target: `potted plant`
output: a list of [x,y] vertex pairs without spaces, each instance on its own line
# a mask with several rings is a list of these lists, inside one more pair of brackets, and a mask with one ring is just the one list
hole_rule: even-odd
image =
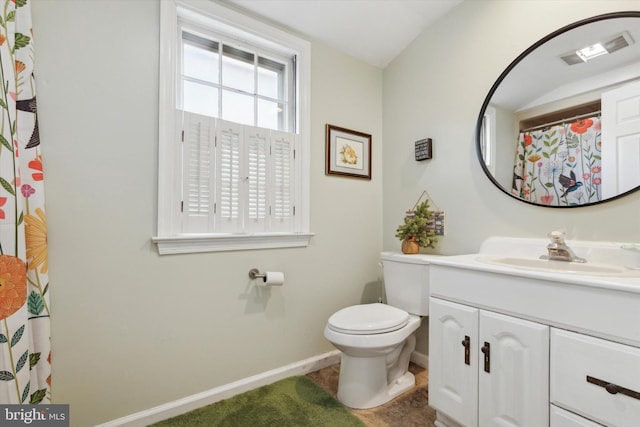
[[429,205],[428,200],[426,200],[407,212],[404,219],[404,223],[397,227],[396,235],[402,242],[401,248],[403,253],[408,254],[414,254],[418,253],[421,247],[428,247],[433,248],[437,242],[437,238],[433,229],[427,226],[433,212],[429,210]]

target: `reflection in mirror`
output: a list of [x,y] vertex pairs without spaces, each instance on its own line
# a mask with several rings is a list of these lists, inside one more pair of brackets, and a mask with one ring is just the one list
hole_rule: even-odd
[[627,194],[640,188],[640,12],[620,12],[590,18],[567,26],[545,37],[514,60],[498,79],[485,100],[479,116],[476,131],[478,157],[486,174],[497,187],[518,200],[537,205],[555,207],[573,207],[595,204]]

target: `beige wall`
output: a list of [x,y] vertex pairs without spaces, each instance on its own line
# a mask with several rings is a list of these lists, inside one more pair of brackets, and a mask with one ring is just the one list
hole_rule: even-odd
[[[583,18],[613,11],[640,10],[640,1],[593,0],[589,1],[498,1],[467,1],[424,32],[395,60],[384,70],[383,93],[384,127],[383,244],[384,250],[399,250],[401,244],[394,236],[396,227],[402,220],[403,214],[426,188],[438,207],[446,212],[445,233],[436,249],[424,251],[449,255],[476,252],[482,240],[492,235],[542,237],[552,229],[564,229],[569,239],[628,241],[640,242],[640,193],[601,205],[576,209],[556,209],[537,207],[518,202],[495,188],[484,174],[476,157],[474,137],[477,116],[487,93],[499,75],[515,57],[548,33]],[[414,142],[425,137],[433,138],[433,160],[420,162],[414,161]],[[424,321],[418,332],[417,350],[428,354],[428,327]]]
[[[315,42],[312,47],[311,229],[316,233],[309,248],[161,256],[149,239],[155,234],[157,187],[159,1],[152,0],[34,1],[33,5],[40,126],[46,180],[52,308],[53,400],[71,404],[72,426],[96,425],[334,349],[321,335],[327,318],[338,308],[363,301],[375,301],[380,293],[378,258],[382,243],[382,72]],[[324,130],[325,122],[373,134],[373,180],[367,181],[324,176]],[[285,272],[286,286],[261,293],[249,285],[248,272],[252,267]]]
[[[376,299],[380,292],[379,250],[399,250],[400,243],[393,235],[405,212],[425,188],[446,214],[446,234],[435,252],[451,254],[473,251],[489,235],[544,236],[549,229],[565,228],[570,238],[640,241],[640,196],[636,194],[600,206],[568,210],[536,208],[515,201],[492,187],[477,163],[473,139],[477,113],[492,83],[514,57],[550,31],[584,17],[615,10],[640,10],[640,1],[467,1],[424,33],[383,72],[313,42],[312,77],[311,228],[316,234],[308,248],[159,257],[149,238],[155,233],[156,213],[159,6],[157,0],[62,0],[33,2],[40,121],[46,179],[52,297],[53,401],[71,404],[73,426],[95,425],[333,349],[321,335],[326,318],[340,306]],[[373,178],[372,182],[324,176],[324,125],[329,123],[373,134]],[[260,295],[248,285],[247,272],[252,267],[286,272],[286,286]],[[413,142],[424,137],[434,138],[434,159],[418,163],[413,160]],[[427,352],[425,326],[419,330],[418,350]]]

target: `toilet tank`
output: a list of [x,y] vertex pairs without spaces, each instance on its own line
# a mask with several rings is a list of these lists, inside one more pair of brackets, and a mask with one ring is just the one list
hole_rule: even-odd
[[427,316],[429,312],[429,272],[430,260],[438,256],[416,254],[410,255],[392,252],[381,252],[381,258],[385,290],[388,304],[419,316]]

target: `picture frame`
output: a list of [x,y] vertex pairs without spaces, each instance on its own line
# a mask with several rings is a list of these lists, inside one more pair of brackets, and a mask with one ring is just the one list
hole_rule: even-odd
[[326,124],[326,167],[325,174],[371,180],[371,155],[372,139],[371,135],[329,124]]

